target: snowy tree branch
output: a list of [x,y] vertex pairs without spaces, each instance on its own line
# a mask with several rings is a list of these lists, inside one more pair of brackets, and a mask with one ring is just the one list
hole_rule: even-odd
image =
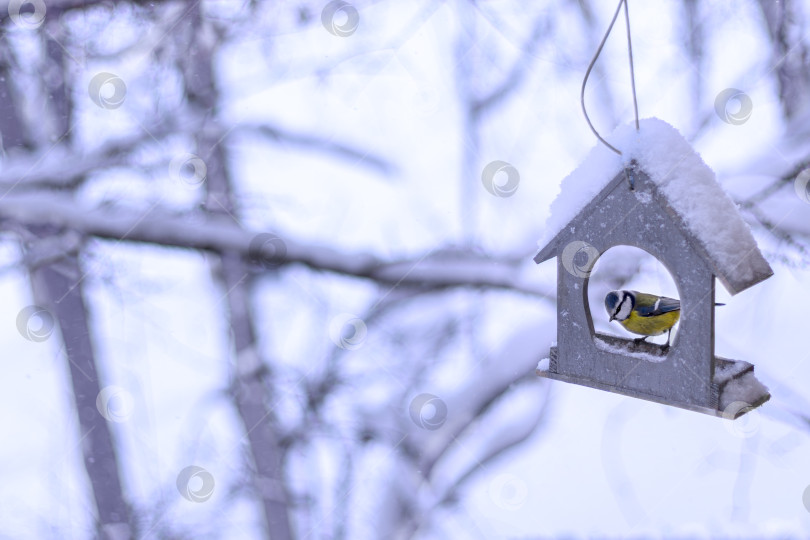
[[487,441],[488,445],[470,466],[445,491],[443,495],[436,505],[438,507],[450,504],[457,498],[460,491],[468,481],[475,477],[484,467],[505,453],[521,444],[534,434],[546,418],[549,404],[548,394],[548,385],[546,385],[546,391],[536,411],[530,416],[526,415],[513,419],[509,425],[498,426],[497,430]]
[[128,164],[131,160],[129,153],[137,146],[154,137],[161,138],[169,134],[169,130],[155,128],[150,131],[151,135],[144,134],[109,142],[79,159],[67,147],[59,146],[44,150],[23,160],[19,158],[11,160],[0,174],[0,191],[7,193],[16,190],[48,187],[53,188],[68,188],[75,187],[91,173],[112,167]]
[[[168,214],[155,209],[143,212],[83,207],[68,197],[40,194],[10,194],[0,199],[0,219],[23,224],[50,224],[75,230],[82,234],[117,240],[137,241],[177,247],[208,250],[218,252],[235,252],[250,260],[263,255],[250,244],[258,238],[256,233],[243,230],[232,224],[198,216],[192,218]],[[348,253],[328,247],[302,244],[283,238],[286,255],[280,260],[270,253],[267,262],[278,265],[301,264],[313,269],[373,280],[387,285],[431,287],[481,287],[511,290],[536,296],[553,297],[555,290],[551,286],[522,280],[515,265],[476,255],[455,254],[451,257],[436,255],[390,262],[368,253]]]
[[437,432],[414,431],[409,438],[409,443],[420,449],[419,469],[425,477],[430,477],[433,468],[461,434],[502,396],[511,385],[526,377],[535,377],[533,369],[545,353],[554,335],[552,324],[541,327],[531,326],[511,335],[503,347],[492,356],[498,360],[499,369],[494,372],[482,369],[475,372],[453,395],[446,399],[448,410],[458,411],[455,415],[448,415],[446,423]]
[[[48,0],[45,4],[46,9],[45,13],[47,18],[55,18],[68,11],[85,9],[97,6],[109,6],[112,4],[107,0]],[[0,24],[5,24],[9,18],[9,8],[13,6],[13,2],[6,0],[0,0]],[[137,0],[128,0],[129,4],[150,6],[154,3],[153,1]],[[17,5],[17,10],[22,6]]]
[[[170,136],[194,132],[193,126],[162,125],[145,128],[142,133],[108,142],[79,159],[67,147],[59,146],[45,149],[38,154],[9,160],[0,174],[0,193],[9,192],[13,189],[50,188],[68,188],[75,187],[90,174],[113,167],[132,165],[132,153],[143,144],[154,141],[159,142]],[[319,152],[349,161],[354,165],[366,166],[386,175],[396,170],[391,161],[340,142],[312,135],[285,130],[266,124],[240,124],[236,126],[219,125],[215,128],[217,139],[233,131],[253,132],[281,144],[289,144],[302,149]]]

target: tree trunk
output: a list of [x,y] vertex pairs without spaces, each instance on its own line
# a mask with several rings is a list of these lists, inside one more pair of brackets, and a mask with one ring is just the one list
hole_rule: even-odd
[[100,537],[118,540],[132,537],[134,529],[130,510],[123,497],[117,458],[111,432],[106,420],[97,408],[97,399],[102,389],[92,346],[87,312],[82,292],[82,281],[84,277],[75,252],[63,253],[58,258],[53,252],[54,248],[61,249],[67,244],[76,242],[77,236],[69,233],[61,235],[50,226],[31,227],[36,239],[28,245],[28,260],[35,297],[54,317],[60,329],[71,378],[72,389],[80,427],[80,445],[97,510],[98,528]]
[[795,118],[810,107],[810,60],[807,48],[803,40],[804,28],[799,9],[794,8],[794,2],[790,0],[779,2],[772,0],[759,0],[760,5],[772,43],[772,56],[777,77],[781,103],[785,117],[789,119]]
[[[230,329],[233,336],[236,355],[236,372],[234,376],[234,397],[236,408],[244,426],[255,468],[253,481],[255,489],[261,500],[267,531],[271,540],[286,540],[293,537],[288,512],[288,500],[282,470],[283,451],[278,441],[274,413],[265,404],[265,396],[272,395],[271,373],[258,351],[250,304],[251,271],[241,255],[234,251],[223,251],[220,256],[219,266],[214,272],[227,296]],[[201,7],[198,2],[190,12],[185,27],[185,38],[189,52],[183,71],[187,100],[196,117],[206,119],[196,138],[197,154],[205,165],[205,179],[200,178],[202,169],[194,169],[207,190],[206,209],[214,216],[225,222],[236,221],[231,182],[222,138],[216,129],[206,129],[206,123],[215,128],[208,120],[215,116],[218,100],[218,94],[213,66],[216,40],[210,35],[215,32],[214,26],[202,18]]]

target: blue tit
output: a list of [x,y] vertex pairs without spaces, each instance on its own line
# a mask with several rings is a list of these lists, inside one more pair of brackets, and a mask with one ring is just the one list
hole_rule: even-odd
[[634,341],[644,341],[647,337],[661,335],[668,332],[667,344],[663,347],[669,347],[672,327],[678,322],[680,315],[680,300],[628,290],[610,291],[605,298],[605,306],[611,321],[617,320],[630,332],[645,336]]

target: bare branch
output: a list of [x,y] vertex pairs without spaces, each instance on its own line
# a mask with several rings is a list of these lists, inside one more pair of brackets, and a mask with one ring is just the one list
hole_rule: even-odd
[[471,105],[471,114],[479,115],[484,113],[500,104],[514,92],[519,89],[526,76],[534,58],[534,54],[541,40],[548,28],[548,19],[542,15],[537,18],[526,42],[522,48],[519,56],[515,61],[508,74],[501,83],[486,96],[476,100]]
[[804,170],[810,167],[810,157],[798,162],[786,173],[772,182],[761,190],[739,203],[741,207],[746,209],[751,208],[762,202],[777,192],[786,187],[792,188],[792,184],[800,173]]
[[305,150],[321,152],[342,159],[349,161],[351,165],[359,165],[369,167],[387,175],[395,171],[394,165],[389,161],[364,150],[336,141],[330,138],[321,137],[309,134],[297,133],[265,124],[239,124],[234,131],[244,131],[256,133],[276,142],[298,147]]
[[777,239],[783,242],[787,245],[793,248],[803,257],[810,255],[810,250],[804,245],[795,239],[792,234],[784,229],[779,222],[774,222],[757,207],[751,207],[746,210],[752,216],[761,224],[764,229],[770,233]]

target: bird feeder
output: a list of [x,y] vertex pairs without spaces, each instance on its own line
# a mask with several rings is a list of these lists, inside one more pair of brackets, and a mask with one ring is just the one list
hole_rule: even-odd
[[[717,182],[714,173],[675,129],[659,119],[642,120],[639,132],[625,126],[614,133],[612,142],[622,150],[621,158],[598,145],[587,158],[562,184],[561,192],[552,205],[545,236],[534,262],[539,263],[557,257],[557,343],[537,370],[537,375],[709,414],[735,418],[767,401],[771,396],[754,375],[754,366],[749,362],[716,357],[714,347],[715,277],[734,295],[773,275],[736,207]],[[588,305],[588,282],[593,265],[606,250],[621,245],[638,247],[657,258],[671,273],[678,288],[681,305],[680,328],[668,350],[659,345],[596,333]]]

